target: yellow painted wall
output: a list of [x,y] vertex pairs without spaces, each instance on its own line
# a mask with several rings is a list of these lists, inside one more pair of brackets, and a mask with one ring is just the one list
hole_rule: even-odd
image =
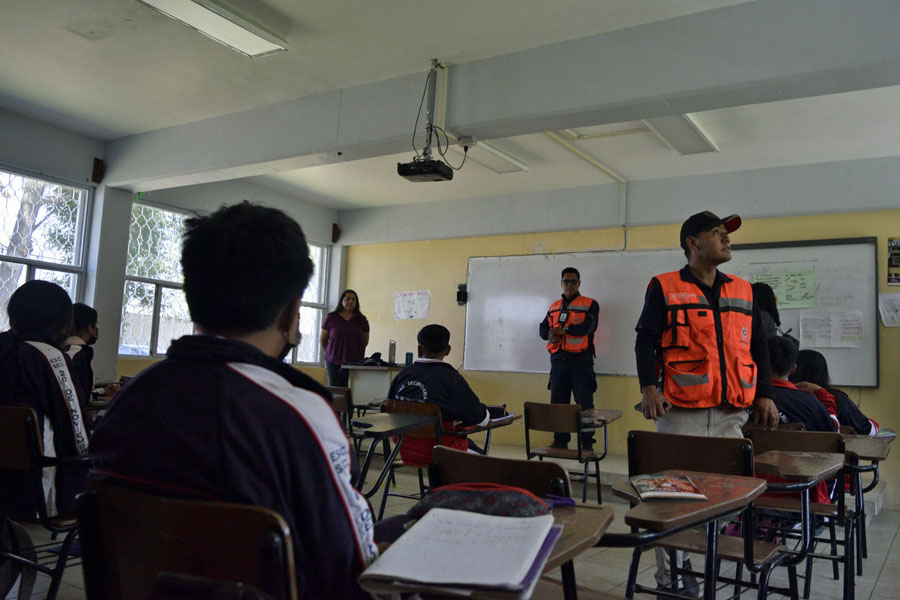
[[[119,356],[117,364],[117,377],[128,376],[134,376],[144,369],[161,360],[157,358],[123,356]],[[294,366],[300,371],[308,375],[323,385],[327,383],[327,377],[325,369],[320,367]]]
[[[431,290],[430,322],[438,322],[450,328],[452,352],[446,360],[455,366],[461,366],[465,333],[465,307],[455,304],[456,285],[465,282],[469,257],[622,249],[626,234],[622,228],[482,237],[353,246],[348,249],[347,285],[358,292],[362,309],[372,326],[367,354],[380,350],[386,357],[390,338],[396,340],[398,361],[406,351],[416,352],[415,334],[427,321],[395,321],[393,315],[395,291]],[[886,237],[900,237],[900,210],[874,212],[746,220],[740,230],[731,236],[733,243],[758,243],[797,240],[878,236],[878,287],[880,292],[900,291],[886,287]],[[882,327],[879,320],[881,386],[877,389],[849,388],[845,390],[867,414],[883,426],[896,429],[900,427],[900,329]],[[548,402],[547,375],[474,371],[463,373],[475,392],[487,403],[506,403],[512,411],[520,412],[525,401]],[[599,407],[623,410],[624,417],[609,427],[611,452],[625,454],[625,435],[629,429],[652,429],[649,423],[631,407],[641,399],[636,377],[599,376],[595,404]],[[627,249],[670,248],[676,246],[680,225],[627,228]],[[516,426],[496,430],[494,440],[499,443],[525,445],[521,422]],[[883,478],[891,483],[900,480],[900,460],[895,453],[883,466]],[[887,506],[900,509],[900,485],[888,485]],[[548,306],[560,292],[559,281],[547,281]],[[622,352],[633,353],[634,339],[621,340]],[[535,336],[542,316],[535,314]]]

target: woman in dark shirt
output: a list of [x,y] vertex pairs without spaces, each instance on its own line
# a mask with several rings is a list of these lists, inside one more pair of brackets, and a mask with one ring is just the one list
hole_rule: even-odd
[[805,349],[798,352],[796,369],[789,378],[794,383],[807,382],[814,387],[826,388],[834,397],[837,411],[837,417],[841,425],[852,427],[857,434],[873,436],[877,434],[879,427],[877,423],[864,415],[853,401],[841,390],[832,386],[825,357],[820,353],[814,350]]
[[369,325],[367,319],[360,311],[358,296],[354,290],[348,289],[342,293],[337,307],[327,315],[321,327],[320,344],[324,350],[329,383],[332,386],[344,387],[348,385],[349,373],[341,369],[342,364],[353,361],[361,361],[365,356],[365,351],[369,338]]

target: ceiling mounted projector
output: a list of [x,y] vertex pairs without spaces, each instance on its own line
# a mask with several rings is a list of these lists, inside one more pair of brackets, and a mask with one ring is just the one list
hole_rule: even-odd
[[412,182],[441,181],[448,181],[453,179],[453,170],[446,164],[442,161],[429,158],[420,158],[408,163],[398,163],[397,168],[398,175]]

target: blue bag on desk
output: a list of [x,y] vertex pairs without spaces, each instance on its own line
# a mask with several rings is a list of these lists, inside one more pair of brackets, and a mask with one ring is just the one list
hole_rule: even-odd
[[548,513],[552,509],[541,498],[522,488],[486,482],[474,482],[448,485],[434,488],[408,511],[407,515],[413,518],[420,518],[432,508],[441,508],[467,511],[497,516],[527,517],[538,516]]

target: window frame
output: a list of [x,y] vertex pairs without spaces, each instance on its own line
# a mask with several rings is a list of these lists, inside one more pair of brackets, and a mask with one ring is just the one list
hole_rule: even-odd
[[[160,311],[162,299],[162,289],[168,289],[183,290],[183,282],[176,282],[145,277],[128,275],[127,270],[128,257],[126,251],[126,270],[124,274],[124,283],[122,291],[123,303],[123,310],[125,305],[125,288],[129,281],[154,286],[154,298],[151,319],[151,327],[148,354],[124,354],[118,353],[122,343],[117,344],[117,357],[157,359],[166,356],[157,352],[161,316]],[[168,206],[164,206],[144,201],[132,201],[132,213],[135,205],[145,206],[157,210],[184,215],[189,218],[195,216],[193,212]],[[124,320],[120,314],[120,323],[119,340],[121,343],[121,328]],[[131,219],[129,219],[129,244],[130,238]]]
[[[328,308],[328,295],[330,275],[330,268],[332,245],[306,240],[309,247],[315,246],[322,249],[323,259],[321,267],[322,271],[322,287],[320,297],[324,300],[320,303],[309,302],[301,300],[301,308],[305,307],[320,310],[322,315],[319,322],[321,330],[321,325],[329,311]],[[293,348],[290,355],[292,365],[324,367],[324,354],[318,340],[319,331],[315,331],[315,335],[314,346],[316,349],[317,360],[312,362],[298,360],[299,347]]]
[[90,242],[90,216],[93,212],[93,206],[95,187],[90,185],[23,169],[14,167],[0,162],[0,170],[11,175],[42,181],[79,190],[85,194],[82,208],[79,212],[75,226],[76,237],[74,245],[75,249],[75,264],[71,265],[49,262],[37,259],[0,254],[0,261],[18,264],[25,266],[25,282],[34,280],[36,270],[53,271],[76,275],[77,282],[74,291],[73,302],[79,302],[83,300],[87,276],[87,252]]

